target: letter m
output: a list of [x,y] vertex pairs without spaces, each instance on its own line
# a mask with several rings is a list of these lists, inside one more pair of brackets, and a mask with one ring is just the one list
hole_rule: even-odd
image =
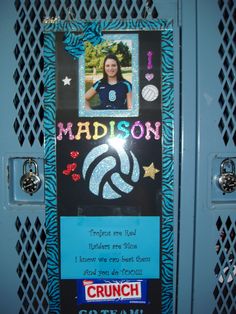
[[74,138],[74,136],[72,132],[72,128],[73,124],[70,122],[67,123],[67,127],[65,128],[64,129],[64,124],[61,122],[58,123],[59,133],[57,137],[58,140],[62,140],[63,137],[62,134],[67,135],[67,132],[69,136],[69,140],[73,140]]

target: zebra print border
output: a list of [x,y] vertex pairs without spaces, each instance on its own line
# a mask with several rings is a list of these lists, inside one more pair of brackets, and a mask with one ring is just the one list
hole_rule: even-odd
[[88,24],[92,24],[99,23],[99,26],[102,31],[112,31],[145,30],[149,31],[154,30],[173,30],[173,20],[163,20],[159,19],[153,20],[141,19],[143,20],[114,20],[110,21],[102,20],[98,22],[94,21],[93,22],[75,21],[60,21],[53,23],[45,23],[44,28],[45,32],[55,32],[62,31],[64,32],[75,31],[79,32],[84,30]]
[[45,155],[45,211],[46,217],[45,221],[46,227],[46,232],[48,275],[48,289],[50,313],[56,314],[60,313],[59,275],[58,238],[57,209],[56,172],[56,147],[55,143],[56,133],[55,121],[56,117],[56,104],[55,100],[56,86],[56,79],[55,81],[56,71],[55,44],[55,33],[51,32],[45,34],[44,39],[44,116],[45,148],[44,157]]
[[[106,31],[111,30],[115,31],[128,30],[162,30],[162,116],[163,124],[162,129],[163,133],[162,150],[163,175],[162,182],[163,203],[162,214],[162,314],[172,313],[173,307],[173,178],[174,159],[173,138],[174,110],[173,95],[173,42],[172,21],[168,20],[158,20],[152,21],[142,20],[138,21],[115,21],[111,22],[101,21],[101,29]],[[55,32],[60,31],[82,31],[87,24],[84,22],[74,22],[63,21],[52,24],[45,24],[44,49],[44,83],[45,87],[44,96],[44,105],[45,111],[44,118],[45,140],[45,195],[46,217],[47,250],[48,262],[48,289],[50,304],[50,313],[56,314],[60,314],[59,260],[58,245],[57,206],[56,175],[56,146],[55,142],[56,134],[55,122],[56,112],[55,94],[56,90],[55,71]]]
[[162,132],[163,136],[162,145],[162,193],[163,197],[162,202],[162,260],[162,314],[173,313],[173,226],[173,197],[174,165],[173,161],[174,159],[173,133],[174,127],[174,89],[173,54],[173,32],[169,30],[162,32],[162,41],[161,45],[162,49]]

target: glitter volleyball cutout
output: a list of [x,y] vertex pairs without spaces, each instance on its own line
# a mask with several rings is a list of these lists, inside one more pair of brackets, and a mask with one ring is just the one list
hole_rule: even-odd
[[138,182],[140,175],[140,168],[137,159],[132,152],[128,152],[120,145],[111,148],[106,144],[102,144],[92,149],[85,158],[82,170],[83,178],[88,181],[89,189],[92,193],[105,199],[114,199],[121,198],[125,194],[129,194],[133,189],[134,183]]

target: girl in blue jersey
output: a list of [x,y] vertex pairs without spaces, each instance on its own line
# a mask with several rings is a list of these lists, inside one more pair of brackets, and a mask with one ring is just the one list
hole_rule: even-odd
[[93,109],[102,109],[100,110],[109,109],[131,109],[132,99],[132,87],[131,83],[123,78],[119,61],[115,54],[110,54],[105,57],[103,65],[103,78],[95,83],[85,94],[86,107],[91,108],[89,101],[97,94],[99,95],[100,105]]

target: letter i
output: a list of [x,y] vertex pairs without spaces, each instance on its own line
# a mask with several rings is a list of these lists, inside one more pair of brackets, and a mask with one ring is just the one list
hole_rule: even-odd
[[110,126],[110,137],[113,138],[115,137],[114,130],[115,125],[115,121],[113,120],[112,120],[109,122]]
[[152,51],[148,51],[147,56],[148,58],[147,69],[150,70],[153,68],[152,60],[153,52]]

